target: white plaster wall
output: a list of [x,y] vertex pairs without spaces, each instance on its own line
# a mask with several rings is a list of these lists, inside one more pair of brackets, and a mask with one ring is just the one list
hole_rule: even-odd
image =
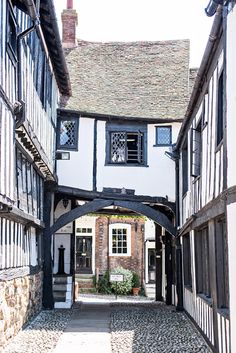
[[79,121],[79,134],[78,151],[70,151],[70,160],[57,160],[57,169],[58,181],[59,185],[63,185],[88,190],[92,190],[93,174],[93,144],[94,138],[93,134],[94,126],[94,119],[82,118]]
[[155,224],[152,220],[148,219],[146,219],[145,222],[145,240],[150,239],[154,239],[155,241]]
[[55,275],[58,271],[58,266],[59,252],[58,247],[59,249],[62,244],[65,249],[64,254],[64,269],[66,274],[70,274],[70,242],[71,244],[70,237],[71,239],[70,234],[60,234],[56,233],[54,237],[54,263],[53,272]]
[[36,232],[35,228],[31,227],[30,232],[30,265],[35,266],[38,264],[37,254],[36,237]]
[[236,29],[236,10],[234,7],[234,11],[230,12],[228,16],[227,33],[227,140],[228,162],[228,175],[227,186],[230,187],[236,184],[236,178],[235,155],[236,145],[235,141],[236,121],[236,63],[236,47],[235,43]]
[[229,288],[230,304],[231,336],[231,353],[236,352],[236,334],[235,336],[236,328],[236,285],[235,277],[236,259],[235,253],[236,243],[236,216],[235,218],[236,212],[236,203],[233,203],[227,206],[227,214],[228,236],[228,247],[229,255],[228,253],[229,275]]
[[[165,151],[171,151],[171,147],[154,147],[155,141],[155,127],[159,124],[151,124],[148,126],[147,141],[147,161],[148,167],[116,166],[105,166],[105,122],[98,121],[98,136],[97,167],[97,185],[98,191],[102,191],[103,187],[107,187],[135,189],[135,195],[141,195],[160,196],[164,197],[168,196],[171,201],[175,201],[175,163],[165,155]],[[175,143],[180,126],[179,123],[172,123],[172,142]]]

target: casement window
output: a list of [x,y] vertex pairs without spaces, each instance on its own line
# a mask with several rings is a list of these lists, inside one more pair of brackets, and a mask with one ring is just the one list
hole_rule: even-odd
[[155,146],[168,146],[172,144],[172,127],[170,126],[156,126],[156,139]]
[[122,224],[118,223],[120,224],[111,224],[109,227],[109,252],[110,256],[130,256],[131,254],[131,225],[127,224]]
[[192,128],[191,133],[191,175],[195,177],[199,176],[201,173],[201,165],[202,141],[201,129],[202,125],[202,121],[201,119],[196,128]]
[[106,156],[106,164],[129,165],[146,165],[146,142],[147,130],[146,126],[142,125],[134,124],[130,125],[120,124],[111,124],[107,123],[107,130],[106,135],[107,139]]
[[9,2],[8,7],[8,11],[7,30],[7,48],[10,55],[16,59],[17,55],[17,24],[15,14],[15,10]]
[[202,294],[210,299],[211,295],[210,279],[209,258],[209,239],[208,228],[206,227],[202,229],[197,231],[196,230],[194,235],[195,237],[195,256],[196,264],[195,262],[196,270],[196,280],[197,292],[198,294]]
[[183,237],[183,257],[184,275],[184,285],[190,287],[192,287],[192,283],[191,266],[191,253],[190,242],[190,238],[189,234]]
[[43,215],[42,209],[43,201],[43,180],[42,178],[33,167],[31,163],[27,160],[23,153],[17,148],[16,151],[16,165],[17,187],[17,192],[18,208],[38,218],[38,219],[42,219]]
[[223,98],[223,72],[222,72],[219,78],[218,83],[218,90],[217,109],[217,123],[216,140],[216,145],[218,146],[222,140],[223,138]]
[[74,150],[78,150],[78,122],[79,122],[77,118],[68,118],[62,119],[64,118],[59,118],[58,122],[57,139],[57,149]]
[[216,258],[216,270],[217,292],[217,304],[218,308],[229,308],[229,292],[228,257],[228,252],[227,235],[225,222],[224,218],[215,222],[215,236]]
[[182,194],[184,195],[188,190],[188,147],[187,140],[186,140],[183,146],[182,151]]

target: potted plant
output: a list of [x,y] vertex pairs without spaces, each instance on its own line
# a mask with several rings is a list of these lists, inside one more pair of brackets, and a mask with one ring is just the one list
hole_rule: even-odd
[[138,274],[135,272],[133,272],[132,283],[132,289],[133,295],[138,295],[140,290],[140,280]]

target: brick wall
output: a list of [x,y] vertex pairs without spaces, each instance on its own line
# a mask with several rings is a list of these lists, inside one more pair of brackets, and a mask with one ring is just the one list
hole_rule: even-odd
[[[96,235],[95,256],[95,260],[96,268],[99,268],[99,272],[103,273],[107,270],[111,270],[117,267],[117,266],[121,266],[125,268],[138,273],[141,279],[143,278],[144,266],[144,256],[143,252],[144,246],[144,225],[145,221],[141,218],[126,218],[128,217],[122,218],[110,217],[106,216],[102,216],[97,219],[96,224]],[[109,256],[109,224],[116,224],[114,223],[127,224],[131,224],[131,256]]]

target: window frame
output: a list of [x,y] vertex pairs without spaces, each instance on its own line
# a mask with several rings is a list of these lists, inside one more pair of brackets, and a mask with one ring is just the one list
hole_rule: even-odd
[[217,107],[216,126],[216,149],[222,143],[224,136],[224,71],[222,70],[218,78],[217,95]]
[[[155,142],[154,147],[162,147],[171,146],[172,144],[172,126],[170,125],[157,125],[159,126],[155,126]],[[165,144],[158,143],[158,129],[160,129],[161,128],[165,128],[169,129],[170,133],[170,142]]]
[[[7,15],[6,32],[7,52],[13,61],[15,64],[17,60],[17,36],[18,26],[16,18],[14,11],[14,9],[10,2],[8,0],[7,7]],[[13,35],[10,35],[11,29],[12,28],[14,28],[14,38]],[[12,38],[14,39],[14,45],[11,43],[13,43]]]
[[207,300],[211,299],[211,295],[210,270],[210,261],[209,256],[210,258],[209,243],[209,232],[208,225],[206,225],[200,229],[195,230],[194,234],[195,250],[195,262],[196,284],[196,289],[197,295],[203,295]]
[[[202,169],[201,171],[202,165],[202,115],[200,119],[198,122],[196,127],[195,128],[191,128],[191,161],[190,159],[191,165],[191,175],[195,178],[199,177],[201,175]],[[197,163],[193,163],[196,162],[197,160]]]
[[[71,117],[63,116],[64,117],[59,116],[57,120],[57,125],[56,142],[57,150],[65,150],[74,151],[78,151],[78,146],[79,128],[79,118],[75,116]],[[63,121],[75,121],[75,143],[73,146],[63,145],[60,144],[60,130],[61,122]]]
[[192,257],[191,250],[191,242],[190,235],[189,233],[183,236],[183,262],[184,272],[183,270],[184,276],[184,285],[188,288],[192,289],[192,266],[191,261]]
[[[106,125],[106,150],[105,165],[110,166],[134,167],[135,166],[142,167],[146,167],[147,165],[147,124],[131,123],[130,124],[124,123],[113,123],[107,122]],[[139,163],[140,162],[131,163],[126,161],[124,162],[113,162],[111,159],[111,134],[114,133],[120,133],[118,132],[122,133],[123,132],[127,134],[131,134],[133,133],[135,134],[139,132],[143,134],[143,161]]]
[[[130,224],[122,223],[114,223],[109,225],[109,256],[122,257],[127,257],[131,256],[131,226]],[[127,233],[126,232],[127,237],[126,242],[127,240],[127,253],[113,253],[112,240],[112,231],[115,229],[126,229]]]

